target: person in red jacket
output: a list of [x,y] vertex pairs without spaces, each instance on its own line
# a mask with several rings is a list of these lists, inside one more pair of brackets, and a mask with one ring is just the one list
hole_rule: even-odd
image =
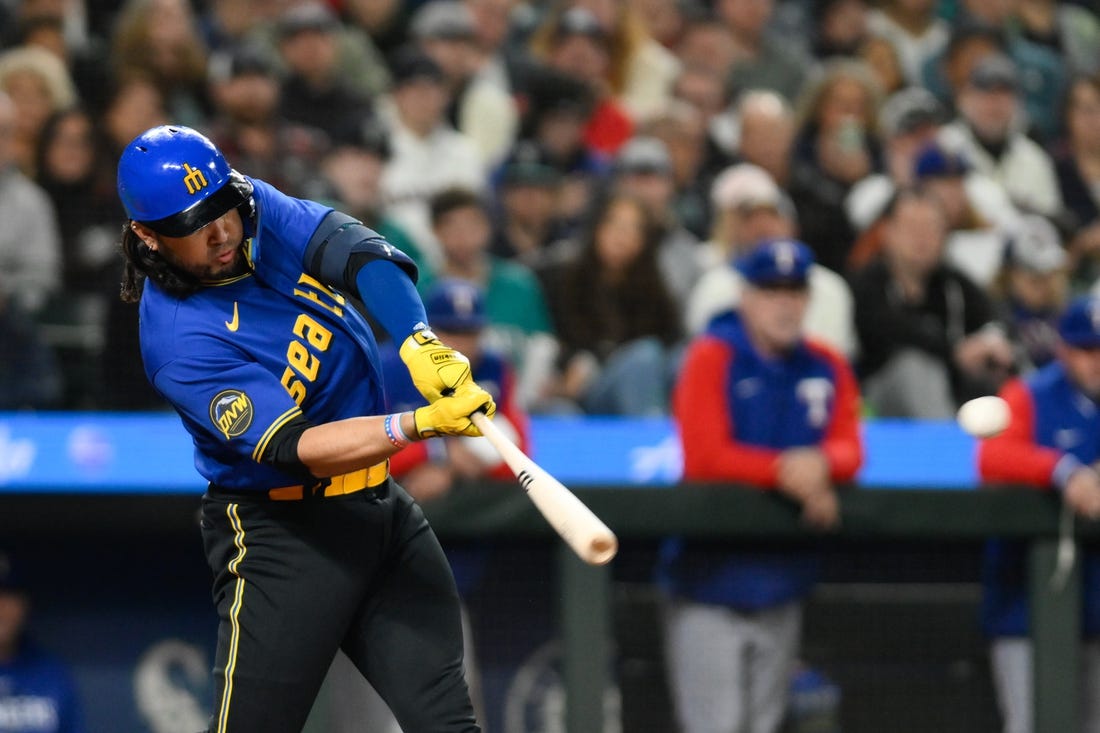
[[[1074,300],[1059,318],[1057,358],[1037,371],[1006,383],[999,394],[1009,404],[1011,419],[1005,432],[980,444],[978,458],[980,475],[984,482],[1027,486],[1057,494],[1077,515],[1090,519],[1100,518],[1100,358],[1100,297],[1084,297]],[[1026,549],[1021,542],[994,540],[987,545],[984,568],[983,627],[992,640],[993,677],[1006,733],[1029,733],[1033,730],[1032,666],[1026,574]],[[1081,690],[1081,731],[1100,731],[1100,553],[1093,551],[1084,553],[1083,646]]]
[[[714,318],[706,332],[691,344],[675,391],[673,407],[683,445],[685,481],[741,484],[785,495],[801,505],[805,523],[820,530],[835,527],[840,519],[836,485],[851,481],[862,463],[862,446],[858,428],[859,394],[851,367],[839,353],[804,337],[803,322],[808,300],[808,273],[814,257],[806,245],[786,238],[763,243],[736,262],[745,284],[739,310]],[[732,550],[730,545],[672,540],[662,548],[659,579],[669,597],[666,636],[671,685],[683,733],[774,733],[783,720],[789,677],[799,645],[802,601],[818,578],[818,559],[814,554],[785,547]]]

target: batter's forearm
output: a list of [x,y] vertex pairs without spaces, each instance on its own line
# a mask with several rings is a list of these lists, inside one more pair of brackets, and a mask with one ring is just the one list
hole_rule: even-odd
[[[400,448],[387,434],[385,423],[386,415],[350,418],[311,427],[301,434],[298,444],[298,457],[313,475],[319,478],[342,474],[362,469],[380,462],[397,452]],[[415,440],[417,435],[412,412],[405,412],[396,417],[401,434],[396,436],[399,443],[403,436],[407,440]]]

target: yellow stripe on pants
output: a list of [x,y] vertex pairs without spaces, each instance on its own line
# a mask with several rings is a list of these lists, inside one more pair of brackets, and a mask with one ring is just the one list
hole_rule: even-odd
[[240,628],[238,616],[242,605],[245,580],[238,572],[238,568],[246,553],[246,548],[244,543],[245,533],[239,516],[237,504],[228,504],[226,512],[235,535],[234,542],[238,549],[238,553],[228,566],[228,571],[237,577],[234,593],[234,600],[230,610],[231,634],[228,656],[224,673],[225,679],[217,729],[217,733],[223,733],[227,730],[228,718],[233,686],[233,674],[235,670],[240,633]]

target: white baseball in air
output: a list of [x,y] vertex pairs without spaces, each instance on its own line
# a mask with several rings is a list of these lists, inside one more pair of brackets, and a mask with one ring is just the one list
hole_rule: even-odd
[[1010,420],[1010,412],[1008,404],[1001,398],[993,395],[975,398],[963,404],[959,409],[957,415],[957,420],[961,428],[970,435],[979,438],[988,438],[996,436],[1006,429]]

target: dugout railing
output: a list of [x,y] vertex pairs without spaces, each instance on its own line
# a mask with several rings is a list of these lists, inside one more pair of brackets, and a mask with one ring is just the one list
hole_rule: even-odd
[[[1080,555],[1063,583],[1053,581],[1059,540],[1060,502],[1050,495],[1026,489],[938,490],[878,490],[863,488],[843,492],[841,528],[829,534],[837,539],[941,541],[978,540],[992,536],[1025,540],[1029,543],[1029,576],[1035,663],[1034,669],[1036,733],[1064,733],[1077,729],[1077,656],[1079,639],[1081,586]],[[796,505],[773,494],[733,487],[684,485],[676,488],[573,488],[583,501],[608,523],[622,539],[653,539],[668,535],[718,539],[789,538],[793,542],[815,536],[801,523]],[[563,543],[559,543],[560,631],[564,647],[567,730],[571,733],[602,733],[603,691],[610,683],[611,568],[583,565]],[[490,535],[552,536],[551,530],[517,488],[495,486],[479,491],[456,492],[427,508],[433,526],[443,536],[470,537]],[[1100,525],[1076,522],[1075,541],[1100,537]]]
[[[1035,709],[1037,733],[1063,733],[1077,729],[1077,691],[1076,681],[1080,620],[1081,574],[1078,561],[1063,584],[1052,584],[1059,540],[1060,502],[1052,495],[1024,489],[876,489],[864,487],[843,492],[841,528],[827,535],[837,542],[852,540],[938,542],[977,540],[996,536],[1029,542],[1032,633],[1035,644]],[[456,491],[424,508],[439,535],[454,538],[520,538],[556,542],[560,606],[558,616],[564,652],[567,729],[570,733],[603,733],[603,692],[611,683],[612,568],[586,566],[555,535],[516,484],[493,484]],[[800,522],[796,505],[776,495],[737,487],[684,485],[673,488],[573,486],[574,491],[625,540],[653,540],[676,533],[687,537],[786,540],[796,543],[815,536]],[[153,495],[68,494],[59,490],[42,494],[0,493],[0,536],[127,537],[139,528],[145,541],[196,534],[197,496]],[[1076,521],[1075,542],[1100,539],[1100,524]]]

